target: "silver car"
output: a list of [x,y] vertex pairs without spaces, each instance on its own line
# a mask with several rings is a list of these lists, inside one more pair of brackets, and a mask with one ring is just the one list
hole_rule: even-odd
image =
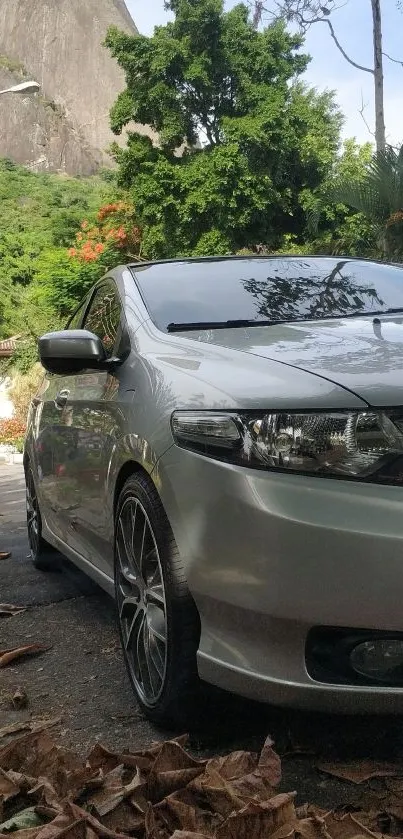
[[30,409],[24,459],[27,487],[28,530],[33,562],[39,569],[51,568],[62,552],[116,598],[124,656],[137,699],[149,718],[160,723],[178,723],[194,706],[199,678],[248,697],[277,704],[349,712],[402,712],[403,697],[403,268],[350,258],[300,257],[227,257],[129,265],[110,271],[83,300],[64,331],[49,333],[39,340],[40,358],[48,374]]

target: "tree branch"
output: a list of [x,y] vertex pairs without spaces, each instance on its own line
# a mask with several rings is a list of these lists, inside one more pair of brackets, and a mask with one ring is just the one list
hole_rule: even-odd
[[398,64],[403,67],[403,61],[401,60],[396,59],[392,57],[387,53],[384,51],[381,53],[392,62]]
[[[374,70],[359,64],[349,57],[342,46],[337,37],[333,26],[331,22],[328,18],[322,18],[318,17],[311,20],[308,25],[310,25],[315,23],[322,22],[328,25],[331,36],[335,43],[337,47],[347,62],[356,68],[364,72],[374,75]],[[309,23],[305,21],[304,21],[304,23]]]
[[371,130],[367,121],[364,114],[365,108],[367,107],[367,103],[364,103],[362,91],[361,93],[361,107],[359,110],[360,115],[368,131],[371,136],[375,137],[375,132],[371,131]]
[[[282,3],[276,0],[276,4],[279,13],[277,17],[283,17],[296,20],[301,30],[305,33],[312,25],[320,22],[324,23],[328,26],[330,34],[336,46],[347,62],[355,68],[368,73],[374,76],[374,69],[366,67],[354,61],[346,52],[339,41],[332,23],[328,15],[335,10],[345,5],[344,1],[340,6],[334,6],[322,17],[317,15],[308,19],[304,18],[303,10],[292,8],[292,4],[288,4],[287,0]],[[255,24],[260,22],[262,11],[269,13],[269,10],[258,0],[254,0],[254,7],[256,15]],[[318,12],[318,6],[315,11]]]

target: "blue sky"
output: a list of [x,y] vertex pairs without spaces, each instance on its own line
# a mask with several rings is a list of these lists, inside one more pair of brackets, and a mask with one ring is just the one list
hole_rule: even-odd
[[[348,137],[355,136],[360,143],[372,139],[359,113],[362,101],[366,104],[365,117],[371,128],[373,123],[373,97],[372,76],[357,70],[346,62],[335,47],[323,23],[313,27],[306,40],[306,51],[313,57],[306,74],[306,80],[320,90],[326,88],[335,90],[337,100],[346,118],[343,134]],[[344,6],[335,13],[332,18],[337,35],[347,53],[359,63],[368,66],[372,65],[372,25],[370,0],[347,0]],[[389,141],[394,143],[403,142],[403,66],[389,62],[385,57],[385,99],[386,127]],[[383,49],[393,57],[403,61],[403,13],[396,8],[396,0],[382,0],[383,24]],[[153,26],[167,22],[163,0],[125,0],[139,30],[144,34],[152,34]],[[233,0],[228,0],[227,7],[234,5]]]

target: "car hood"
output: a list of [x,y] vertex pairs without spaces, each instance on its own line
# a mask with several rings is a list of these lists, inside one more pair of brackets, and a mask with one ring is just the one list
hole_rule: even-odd
[[270,359],[321,376],[351,391],[372,406],[385,406],[403,405],[403,315],[385,316],[375,319],[371,316],[360,317],[247,328],[216,329],[181,333],[182,337]]

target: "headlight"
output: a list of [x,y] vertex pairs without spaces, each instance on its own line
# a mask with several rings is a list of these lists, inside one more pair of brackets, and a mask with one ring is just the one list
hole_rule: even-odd
[[242,413],[175,411],[172,417],[172,433],[177,445],[217,459],[229,461],[240,465],[271,470],[291,471],[326,477],[341,477],[372,480],[374,475],[397,461],[403,453],[403,412],[391,412],[295,413]]

